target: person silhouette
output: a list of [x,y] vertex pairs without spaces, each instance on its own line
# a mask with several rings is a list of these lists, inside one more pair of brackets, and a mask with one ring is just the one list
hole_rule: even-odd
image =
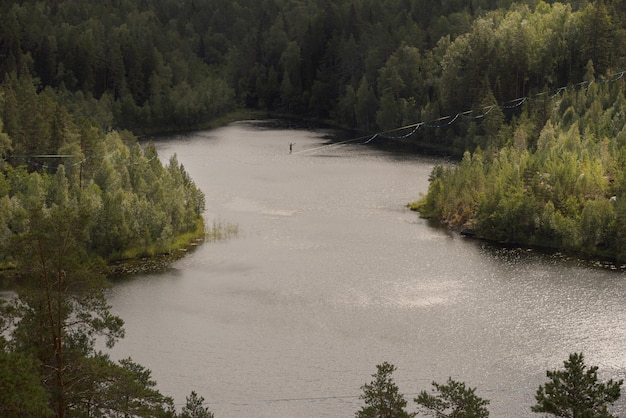
[[291,154],[293,149],[293,145],[295,145],[295,143],[291,143],[290,141],[289,146],[289,153]]

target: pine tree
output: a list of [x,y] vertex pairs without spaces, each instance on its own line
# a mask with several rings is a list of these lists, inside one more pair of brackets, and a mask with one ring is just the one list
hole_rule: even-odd
[[214,414],[210,412],[208,408],[204,406],[204,399],[202,396],[198,396],[195,391],[192,391],[190,395],[186,399],[186,404],[183,408],[181,413],[180,418],[214,418]]
[[405,418],[413,416],[405,411],[407,402],[392,378],[392,374],[396,369],[395,365],[384,362],[377,366],[377,372],[371,376],[375,379],[361,387],[363,393],[360,397],[365,403],[364,407],[356,413],[356,418]]
[[564,362],[564,370],[547,371],[547,377],[551,380],[539,387],[535,396],[537,404],[531,408],[533,412],[550,414],[557,417],[578,418],[611,418],[615,416],[608,412],[608,407],[617,401],[621,394],[622,379],[616,382],[611,379],[604,383],[598,383],[597,366],[587,367],[582,353],[574,353],[569,355],[569,360]]
[[446,384],[439,384],[433,381],[433,395],[423,390],[414,401],[419,404],[422,412],[437,418],[451,417],[456,418],[486,418],[490,415],[486,407],[490,402],[475,395],[475,388],[470,388],[466,387],[465,383],[455,381],[449,378]]

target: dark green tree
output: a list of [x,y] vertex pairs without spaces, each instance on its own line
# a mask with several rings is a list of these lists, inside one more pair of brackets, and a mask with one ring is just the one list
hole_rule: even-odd
[[18,353],[6,352],[0,349],[0,416],[7,418],[36,417],[48,417],[53,416],[53,412],[48,406],[48,396],[41,382],[38,365],[32,357]]
[[151,371],[136,363],[129,358],[121,360],[117,363],[112,362],[107,356],[100,353],[90,358],[91,369],[96,371],[94,380],[85,383],[90,384],[93,396],[84,406],[84,412],[92,414],[96,411],[104,416],[145,417],[169,417],[174,415],[173,399],[162,395],[156,388],[156,382],[151,379]]
[[395,365],[384,362],[377,366],[377,372],[371,376],[375,379],[368,384],[363,385],[360,390],[364,391],[360,397],[365,403],[361,410],[356,413],[356,418],[405,418],[414,416],[405,410],[408,403],[391,376],[396,369]]
[[186,404],[183,408],[179,418],[214,418],[214,414],[206,407],[204,405],[204,399],[202,396],[198,396],[196,392],[192,391],[190,395],[186,397]]
[[419,412],[438,418],[485,418],[489,416],[489,412],[487,408],[489,401],[481,398],[475,394],[475,388],[466,387],[465,383],[455,381],[450,377],[446,384],[432,383],[433,387],[432,392],[422,391],[414,401],[421,407]]
[[364,76],[361,80],[358,88],[356,92],[356,109],[355,113],[358,126],[367,130],[371,130],[375,128],[375,116],[378,106],[378,102],[375,94],[366,77]]
[[614,417],[607,409],[620,398],[623,380],[615,381],[611,379],[603,383],[598,381],[597,366],[588,367],[584,361],[583,353],[574,353],[569,355],[569,360],[564,361],[564,369],[560,370],[546,371],[549,382],[539,387],[535,396],[537,404],[531,407],[533,412],[550,414],[557,417],[572,418],[610,418]]
[[8,135],[4,131],[4,123],[0,117],[0,169],[4,164],[4,158],[7,158],[9,156],[12,147],[11,140]]

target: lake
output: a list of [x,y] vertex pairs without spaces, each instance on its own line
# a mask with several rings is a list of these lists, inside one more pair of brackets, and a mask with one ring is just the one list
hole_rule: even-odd
[[[529,412],[538,386],[546,381],[545,370],[560,368],[571,352],[584,352],[588,364],[599,366],[602,379],[626,377],[626,276],[622,271],[596,267],[575,258],[518,248],[501,248],[436,227],[404,207],[427,191],[429,173],[441,159],[384,152],[358,140],[329,145],[328,136],[335,134],[339,142],[351,139],[329,130],[281,127],[258,122],[238,122],[219,129],[154,139],[164,163],[174,153],[206,196],[206,224],[237,225],[239,234],[227,240],[203,244],[163,272],[139,275],[116,281],[109,297],[113,312],[126,320],[126,338],[115,346],[113,358],[130,357],[151,370],[161,392],[174,398],[179,409],[192,389],[202,396],[217,417],[352,417],[362,406],[360,386],[371,381],[377,365],[386,361],[398,367],[393,379],[409,401],[409,411],[415,410],[414,398],[434,381],[444,384],[449,376],[477,389],[476,394],[491,401],[489,408],[493,417],[526,417],[536,415]],[[626,413],[625,402],[617,407]]]

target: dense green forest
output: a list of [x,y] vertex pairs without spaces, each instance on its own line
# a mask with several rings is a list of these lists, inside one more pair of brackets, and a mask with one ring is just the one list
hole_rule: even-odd
[[162,165],[153,146],[141,147],[133,135],[124,131],[105,132],[86,119],[77,120],[45,91],[38,94],[30,78],[8,76],[4,83],[1,108],[3,116],[2,148],[5,156],[0,166],[0,265],[11,265],[10,239],[28,230],[33,209],[44,210],[56,206],[78,206],[89,219],[89,238],[84,244],[97,255],[109,260],[151,254],[169,249],[183,234],[202,234],[202,214],[204,210],[204,196],[174,156],[166,167]]
[[[40,91],[50,86],[55,98],[75,114],[88,115],[105,128],[123,128],[135,131],[193,127],[233,109],[244,107],[331,119],[350,127],[373,131],[386,130],[507,101],[584,81],[588,61],[592,61],[598,77],[622,70],[626,45],[624,3],[618,0],[557,2],[490,0],[457,1],[395,0],[311,1],[299,0],[213,0],[71,1],[0,2],[0,74],[33,75]],[[472,120],[446,133],[431,131],[413,138],[464,152],[465,147],[486,144],[489,127],[466,135]]]
[[[374,144],[394,144],[442,153],[459,158],[469,151],[465,159],[481,165],[485,177],[481,183],[462,170],[437,168],[428,197],[419,207],[423,214],[481,237],[502,241],[552,246],[623,259],[626,255],[621,216],[624,70],[626,66],[626,8],[623,0],[561,2],[488,0],[457,1],[393,0],[314,1],[298,0],[189,0],[145,0],[137,2],[120,1],[41,1],[1,2],[0,49],[3,130],[7,135],[0,148],[5,165],[24,165],[21,155],[64,154],[69,134],[63,132],[62,123],[72,118],[84,131],[85,121],[104,132],[123,128],[136,133],[195,128],[235,110],[248,109],[325,120],[366,133],[378,133]],[[157,242],[168,215],[150,214],[161,219],[151,226],[131,223],[112,246],[118,248],[144,234],[143,242]],[[96,155],[86,147],[99,142],[80,132],[74,134],[85,157]],[[523,174],[516,180],[507,180],[507,163]],[[560,152],[567,142],[567,155]],[[31,112],[37,104],[43,111]]]
[[[441,152],[461,161],[434,169],[428,194],[416,206],[422,214],[481,237],[508,242],[544,245],[626,260],[626,76],[626,2],[619,0],[538,1],[482,0],[238,0],[29,0],[0,2],[0,266],[12,270],[17,293],[0,304],[0,413],[8,417],[176,416],[172,400],[158,392],[148,370],[128,359],[116,362],[95,348],[98,337],[112,344],[123,335],[123,321],[109,312],[106,297],[106,261],[163,252],[203,232],[204,197],[175,156],[164,166],[153,146],[140,143],[134,135],[197,128],[241,109],[323,120],[374,135],[377,141]],[[182,416],[210,416],[193,391]]]

